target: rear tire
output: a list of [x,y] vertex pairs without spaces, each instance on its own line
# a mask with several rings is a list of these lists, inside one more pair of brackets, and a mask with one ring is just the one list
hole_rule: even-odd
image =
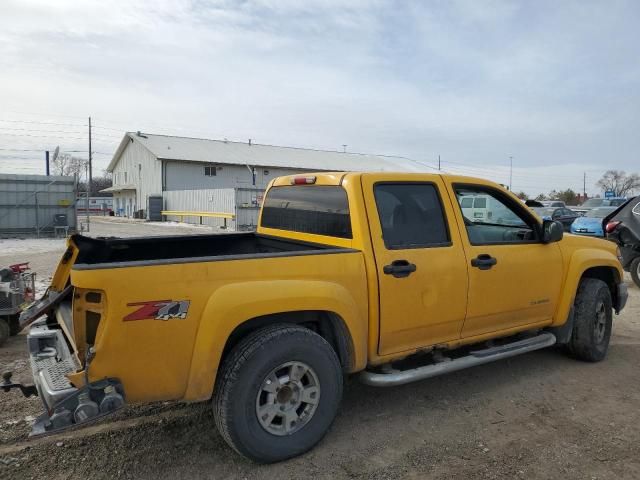
[[631,262],[630,267],[630,273],[634,283],[640,288],[640,256],[638,257],[637,257]]
[[599,279],[585,278],[580,283],[574,304],[575,312],[574,325],[572,335],[568,345],[573,356],[583,361],[596,362],[603,360],[607,354],[612,327],[612,317],[613,313],[611,293],[606,283]]
[[10,329],[9,324],[6,318],[2,317],[0,319],[0,346],[2,346],[10,336]]
[[240,454],[256,462],[271,463],[299,455],[309,450],[323,438],[334,420],[342,395],[343,381],[341,365],[334,350],[324,338],[309,329],[292,325],[274,325],[254,332],[241,341],[226,358],[220,370],[213,402],[214,415],[218,429],[226,442]]

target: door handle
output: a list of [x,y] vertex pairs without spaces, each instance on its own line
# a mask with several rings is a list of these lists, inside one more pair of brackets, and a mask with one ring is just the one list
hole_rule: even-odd
[[415,272],[417,268],[415,264],[413,264],[406,260],[395,260],[389,265],[384,265],[383,270],[384,274],[392,275],[396,278],[403,278],[409,276],[413,272]]
[[471,260],[471,265],[482,270],[486,270],[490,269],[497,264],[497,259],[488,254],[481,254],[475,258]]

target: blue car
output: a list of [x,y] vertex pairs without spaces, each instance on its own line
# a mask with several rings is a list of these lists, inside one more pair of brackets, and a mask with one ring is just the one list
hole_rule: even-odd
[[619,207],[597,207],[585,213],[585,215],[574,220],[570,230],[572,234],[600,237],[605,237],[602,224],[603,219],[609,214],[616,210]]

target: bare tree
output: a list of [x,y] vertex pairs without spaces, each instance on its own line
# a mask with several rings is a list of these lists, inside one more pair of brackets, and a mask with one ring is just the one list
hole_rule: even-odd
[[52,163],[53,167],[53,173],[57,175],[70,176],[77,175],[79,176],[86,162],[84,159],[63,153],[59,155]]
[[578,196],[576,192],[569,188],[570,189],[558,191],[554,190],[549,193],[548,198],[551,200],[558,200],[562,201],[567,205],[577,205],[578,201]]
[[[90,196],[112,197],[112,193],[105,193],[101,191],[112,186],[112,179],[110,174],[103,173],[102,177],[93,177],[92,182]],[[86,192],[87,187],[86,185],[86,181],[79,182],[79,187],[80,191]]]
[[615,170],[608,170],[596,184],[599,187],[606,191],[613,191],[616,197],[621,197],[626,196],[626,194],[631,193],[636,189],[640,188],[640,176],[636,173],[627,174],[623,171]]
[[521,192],[514,192],[517,197],[522,200],[528,200],[529,198],[529,196],[523,191],[519,191]]

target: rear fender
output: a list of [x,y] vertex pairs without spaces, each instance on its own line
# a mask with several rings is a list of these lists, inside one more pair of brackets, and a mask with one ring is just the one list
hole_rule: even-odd
[[352,341],[354,370],[361,370],[366,364],[367,320],[360,311],[357,303],[346,288],[336,283],[320,281],[281,280],[277,281],[259,281],[230,284],[216,290],[209,300],[203,312],[196,336],[187,388],[183,399],[189,401],[202,401],[211,397],[218,367],[227,340],[236,327],[254,318],[277,313],[314,310],[333,312],[343,319]]

